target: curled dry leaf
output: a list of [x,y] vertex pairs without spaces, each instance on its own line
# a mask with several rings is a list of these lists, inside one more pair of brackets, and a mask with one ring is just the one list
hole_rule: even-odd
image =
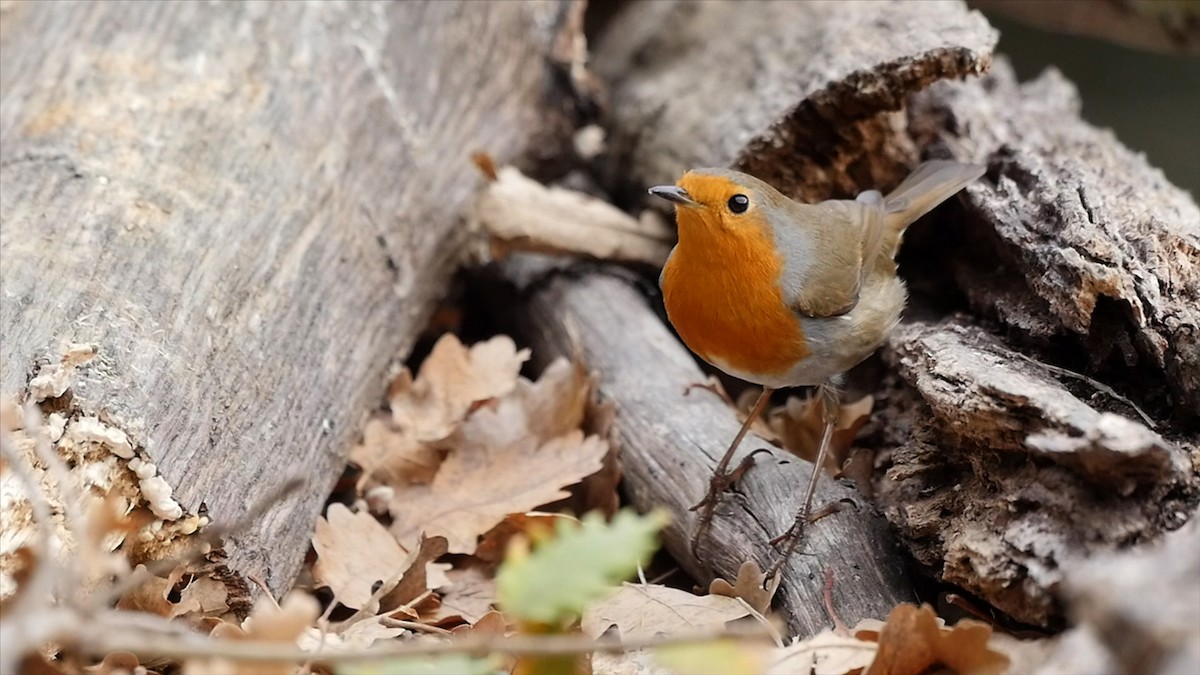
[[[423,537],[416,548],[405,558],[400,568],[404,570],[403,575],[392,589],[381,598],[379,611],[386,612],[402,606],[407,606],[429,590],[443,584],[444,567],[432,562],[447,552],[447,540],[443,537]],[[430,574],[431,565],[434,572],[432,578]]]
[[145,576],[144,581],[121,597],[116,604],[118,609],[147,612],[163,617],[172,618],[191,612],[198,612],[203,608],[195,597],[181,598],[178,603],[170,601],[168,597],[173,588],[181,581],[186,571],[185,565],[177,567],[165,578],[150,574],[145,565],[138,565],[133,574]]
[[475,557],[486,562],[499,562],[503,560],[510,540],[515,536],[521,534],[528,535],[538,530],[554,533],[557,521],[564,519],[578,523],[576,518],[567,514],[531,511],[526,513],[511,513],[481,537],[475,552]]
[[[786,403],[769,414],[769,424],[784,449],[809,462],[815,461],[824,427],[821,401],[816,398],[805,400],[790,396]],[[874,404],[873,398],[869,395],[858,400],[841,406],[833,435],[825,469],[835,476],[839,473],[850,457],[852,445],[859,431],[868,420]]]
[[768,675],[791,675],[797,673],[811,673],[815,675],[846,675],[860,672],[872,663],[878,646],[871,641],[840,635],[831,630],[826,630],[810,638],[776,650],[772,661],[766,671]]
[[329,586],[341,604],[358,609],[371,598],[374,584],[391,580],[411,563],[406,552],[391,533],[370,514],[365,512],[352,512],[344,505],[335,502],[328,510],[326,516],[318,519],[312,541],[317,557],[312,570],[314,581],[320,586]]
[[545,186],[523,175],[516,168],[506,166],[491,174],[496,177],[485,186],[469,216],[472,228],[485,230],[491,237],[493,257],[503,257],[510,249],[589,256],[599,259],[641,262],[660,267],[670,251],[675,234],[665,222],[654,218],[636,219],[608,202],[574,190]]
[[673,635],[723,631],[725,623],[751,615],[751,609],[739,599],[718,595],[697,596],[681,590],[659,585],[627,584],[607,599],[593,604],[585,610],[582,620],[582,631],[595,639],[615,625],[622,640],[634,640]]
[[778,575],[768,581],[765,574],[754,561],[746,561],[740,567],[735,581],[732,585],[726,580],[719,578],[712,581],[709,588],[709,594],[740,598],[761,614],[765,613],[770,607],[771,601],[780,584],[782,577]]
[[390,416],[379,415],[370,419],[365,426],[363,441],[352,448],[348,459],[363,469],[358,487],[361,492],[368,482],[385,485],[428,484],[432,479],[441,461],[440,453],[436,447],[419,441],[414,433],[394,428]]
[[[210,636],[218,640],[251,640],[282,643],[298,644],[301,638],[313,624],[319,615],[319,603],[311,595],[293,590],[278,607],[269,597],[261,597],[256,601],[250,616],[240,625],[220,621],[213,630]],[[205,658],[195,658],[184,661],[182,670],[185,675],[274,675],[294,672],[296,663],[264,661],[260,662],[238,661],[218,656]],[[213,653],[220,653],[219,648],[215,648]]]
[[484,637],[504,637],[508,632],[508,623],[501,611],[489,611],[472,624],[464,624],[453,629],[452,633],[456,636],[463,637],[467,636]]
[[227,613],[230,609],[228,604],[229,590],[225,584],[218,580],[206,575],[201,575],[194,578],[181,592],[180,606],[186,605],[199,608],[180,615],[190,620],[198,620],[204,617],[216,617]]
[[496,591],[494,579],[490,575],[486,574],[476,565],[454,568],[445,573],[450,583],[438,589],[441,595],[441,605],[430,620],[437,624],[449,623],[457,618],[461,621],[474,624],[493,611],[493,607],[496,602]]
[[1000,652],[989,649],[992,628],[978,621],[963,620],[951,628],[942,627],[932,608],[927,605],[919,607],[909,604],[902,604],[893,609],[880,633],[869,630],[856,630],[856,637],[863,639],[878,639],[878,653],[865,675],[918,675],[934,670],[937,665],[948,668],[959,675],[999,675],[1005,672],[1010,662],[1009,658]]
[[466,348],[453,333],[447,333],[439,339],[421,366],[415,380],[406,368],[389,389],[389,401],[393,419],[399,429],[413,434],[418,441],[427,442],[439,441],[450,435],[475,403],[509,394],[515,385],[521,366],[529,358],[529,349],[517,350],[514,342],[508,336],[498,336]]

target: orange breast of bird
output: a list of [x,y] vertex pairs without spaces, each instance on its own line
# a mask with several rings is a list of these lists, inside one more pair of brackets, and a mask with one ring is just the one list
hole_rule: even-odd
[[[689,348],[710,363],[736,376],[754,381],[755,376],[772,378],[785,374],[809,353],[800,323],[785,303],[779,282],[783,265],[766,226],[739,229],[735,232],[698,223],[680,222],[678,243],[663,270],[661,280],[664,302],[670,321]],[[680,209],[680,216],[686,218],[686,209]]]

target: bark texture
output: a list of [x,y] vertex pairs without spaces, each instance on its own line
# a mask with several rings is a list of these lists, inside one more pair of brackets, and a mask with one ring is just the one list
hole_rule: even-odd
[[[274,4],[6,3],[3,7],[0,99],[3,304],[0,308],[0,388],[5,394],[41,399],[68,418],[67,431],[89,415],[124,431],[138,460],[162,477],[183,509],[229,525],[294,473],[309,479],[305,488],[276,504],[228,543],[229,567],[240,577],[260,575],[276,593],[288,587],[303,560],[312,526],[367,412],[381,396],[388,359],[407,353],[458,262],[464,237],[460,212],[475,189],[469,155],[483,149],[505,162],[534,146],[547,153],[563,140],[569,109],[553,57],[573,42],[559,30],[573,11],[569,2],[532,1],[504,3],[443,2]],[[59,380],[61,356],[69,344],[94,344],[97,355]]]
[[901,110],[908,95],[937,80],[981,73],[987,69],[998,36],[979,12],[969,12],[961,2],[767,2],[742,3],[632,2],[609,22],[597,40],[593,61],[597,74],[609,81],[614,139],[612,182],[615,189],[673,182],[685,170],[699,166],[732,166],[756,175],[786,192],[812,198],[859,192],[863,186],[899,181],[915,150],[894,127],[903,121],[884,112]]

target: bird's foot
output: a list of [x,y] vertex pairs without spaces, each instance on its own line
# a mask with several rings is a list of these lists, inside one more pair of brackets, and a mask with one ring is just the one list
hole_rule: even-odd
[[719,500],[721,494],[732,489],[755,463],[755,456],[760,453],[769,452],[769,449],[761,448],[752,452],[741,460],[732,471],[715,473],[710,480],[708,492],[702,500],[689,508],[689,511],[695,511],[712,506]]
[[697,553],[699,541],[711,525],[716,506],[724,493],[732,489],[737,483],[754,464],[756,455],[762,452],[769,452],[765,449],[758,449],[743,458],[732,471],[715,472],[710,480],[708,491],[702,500],[688,509],[693,512],[700,511],[700,517],[691,541],[691,549],[693,556],[699,559]]
[[771,567],[768,576],[778,573],[788,561],[803,537],[806,526],[828,516],[840,512],[848,502],[853,507],[854,501],[847,499],[843,499],[827,503],[812,511],[806,506],[801,508],[789,529],[769,542],[772,546],[786,545],[783,554]]

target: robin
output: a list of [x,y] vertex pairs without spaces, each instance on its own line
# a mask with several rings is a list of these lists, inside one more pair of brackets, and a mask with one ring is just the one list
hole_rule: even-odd
[[717,466],[704,499],[691,509],[703,509],[692,542],[692,552],[711,522],[717,500],[744,468],[729,472],[730,461],[753,421],[761,415],[773,391],[781,387],[814,386],[823,405],[823,433],[807,490],[792,527],[773,542],[792,540],[780,564],[790,556],[809,517],[820,468],[826,460],[837,414],[836,379],[876,351],[899,320],[906,301],[906,288],[894,260],[904,231],[912,223],[982,175],[985,167],[948,161],[930,161],[918,167],[887,197],[872,189],[851,200],[829,200],[814,204],[796,202],[761,180],[734,170],[709,168],[687,171],[675,185],[651,187],[649,193],[674,203],[679,237],[659,277],[668,318],[685,344],[703,360],[730,375],[763,386],[761,395]]

